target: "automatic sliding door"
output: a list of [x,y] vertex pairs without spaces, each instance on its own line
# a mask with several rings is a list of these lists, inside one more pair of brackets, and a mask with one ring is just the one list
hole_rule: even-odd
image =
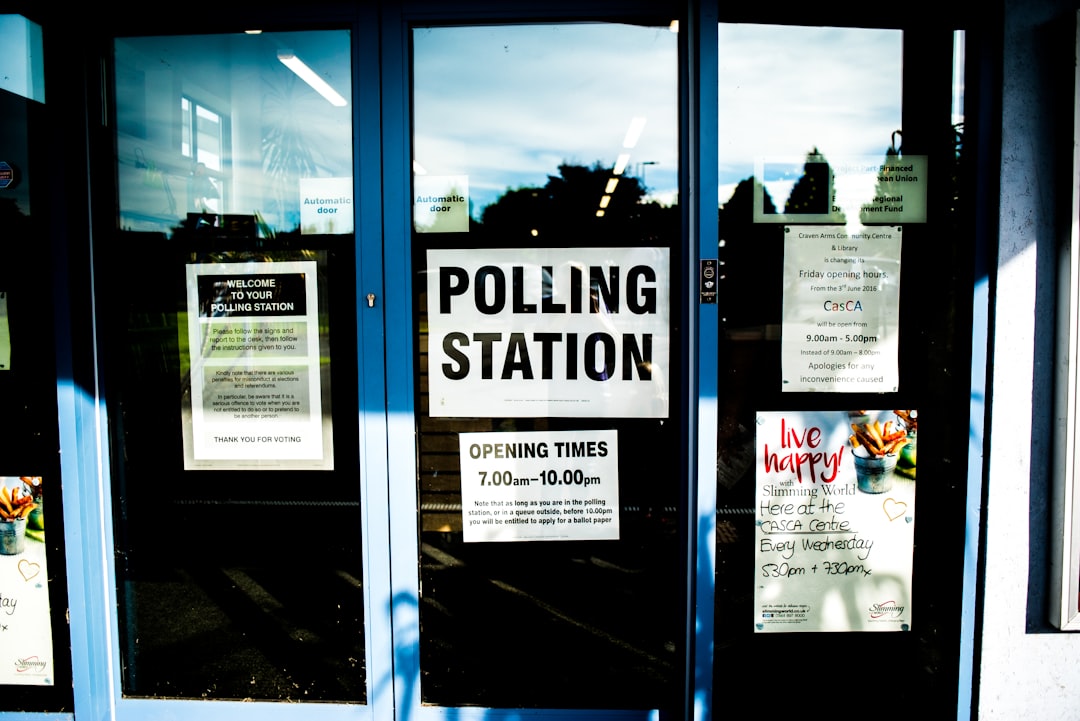
[[668,17],[653,22],[416,28],[413,32],[413,275],[419,355],[416,362],[420,568],[420,691],[422,703],[445,706],[611,709],[678,709],[683,696],[686,578],[684,476],[680,470],[680,333],[678,312],[681,223],[678,202],[678,38]]
[[113,238],[97,246],[98,285],[108,321],[102,330],[103,367],[112,398],[114,512],[122,692],[127,698],[366,703],[365,598],[357,440],[356,314],[353,177],[352,47],[349,29],[306,32],[122,38],[115,40],[116,148],[119,188],[119,226]]

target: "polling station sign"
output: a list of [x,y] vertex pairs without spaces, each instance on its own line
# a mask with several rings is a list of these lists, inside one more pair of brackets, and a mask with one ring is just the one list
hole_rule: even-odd
[[427,313],[429,337],[429,410],[431,417],[606,417],[666,418],[669,404],[670,269],[668,248],[623,247],[619,248],[433,249],[427,252]]

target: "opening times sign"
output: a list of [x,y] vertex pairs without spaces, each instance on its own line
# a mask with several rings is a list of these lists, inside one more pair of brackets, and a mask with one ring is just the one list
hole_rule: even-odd
[[323,386],[319,336],[316,261],[283,261],[242,263],[192,264],[187,265],[188,335],[191,386],[189,422],[185,421],[185,468],[242,468],[254,466],[282,468],[332,468],[328,429],[324,429],[322,406]]
[[463,542],[563,540],[617,540],[619,536],[619,493],[617,432],[613,430],[593,431],[460,433],[460,458],[463,534]]
[[668,388],[670,281],[668,248],[515,248],[511,249],[434,249],[427,252],[427,298],[429,341],[429,396],[431,417],[614,417],[665,418],[668,414]]

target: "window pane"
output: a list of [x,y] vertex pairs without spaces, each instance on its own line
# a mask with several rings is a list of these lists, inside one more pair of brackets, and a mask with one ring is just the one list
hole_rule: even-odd
[[[796,658],[818,639],[828,659],[854,660],[857,674],[843,691],[846,708],[876,707],[878,718],[929,717],[956,704],[959,594],[955,589],[963,561],[964,468],[967,451],[968,383],[954,375],[968,365],[963,331],[974,246],[972,226],[958,192],[961,130],[950,106],[950,34],[932,30],[723,24],[719,25],[719,296],[717,490],[714,686],[718,694],[761,684],[762,660]],[[861,456],[847,436],[871,419],[894,423],[909,448],[890,455],[898,464],[876,486],[856,485],[855,460],[835,461],[851,481],[843,513],[835,512],[838,489],[806,475],[785,455],[810,433],[819,435],[809,444]],[[825,320],[804,336],[800,322],[818,321],[819,296],[826,294],[851,305],[847,317]],[[806,701],[773,693],[771,711],[780,716],[799,713]],[[809,379],[784,375],[794,348]],[[880,705],[882,684],[865,681],[875,674],[888,674],[891,701]],[[862,369],[888,366],[898,380],[886,384]],[[856,311],[886,306],[888,326]],[[898,609],[892,627],[877,622],[890,605]],[[914,442],[919,434],[922,463],[916,480]],[[899,291],[899,301],[882,301],[886,284]],[[865,335],[832,328],[868,326]],[[917,409],[923,435],[905,409]],[[876,345],[882,327],[893,345]],[[818,385],[793,389],[789,378]],[[888,510],[903,503],[905,514]]]
[[[257,216],[261,237],[298,230],[307,233],[350,233],[353,228],[351,194],[352,161],[351,106],[336,99],[351,96],[349,37],[347,31],[325,31],[177,37],[127,38],[116,40],[117,141],[121,226],[128,229],[169,233],[193,212]],[[316,214],[316,202],[342,198],[346,200],[330,222]],[[337,93],[332,101],[323,93]]]
[[[684,491],[679,480],[679,393],[677,348],[679,321],[672,316],[679,252],[677,35],[669,31],[670,17],[639,25],[595,24],[422,28],[414,31],[414,261],[421,356],[418,360],[421,547],[421,697],[425,703],[453,706],[676,709],[682,692],[686,565],[680,545]],[[551,453],[530,479],[507,459],[465,471],[473,443]],[[445,298],[455,309],[443,314],[441,300],[425,290],[440,274],[487,288]],[[644,284],[661,299],[653,309],[643,296],[626,297],[628,268],[641,269]],[[635,333],[626,325],[629,305],[638,308],[647,330]],[[557,444],[576,444],[593,458],[560,456]],[[456,322],[469,341],[437,360],[453,340]],[[483,308],[493,326],[470,314],[469,307]],[[457,351],[472,353],[469,373]],[[503,337],[521,341],[509,355]],[[581,345],[586,337],[611,345]]]
[[[838,182],[831,166],[859,158],[882,162],[901,128],[902,33],[896,30],[721,23],[719,27],[719,293],[720,329],[718,403],[717,648],[731,649],[715,656],[717,688],[747,680],[754,671],[745,664],[746,653],[774,639],[752,635],[756,549],[755,544],[755,434],[758,410],[806,409],[808,401],[793,392],[781,396],[781,351],[785,226],[777,218],[799,225],[801,214],[809,212],[813,222],[831,225],[845,224],[844,214],[833,217]],[[811,408],[838,407],[854,402],[819,392],[809,403]],[[858,209],[845,219],[856,225]]]
[[[179,37],[125,38],[115,41],[120,228],[113,242],[97,244],[101,300],[113,310],[101,332],[106,377],[112,388],[113,485],[123,691],[128,696],[299,701],[366,701],[363,576],[356,416],[355,253],[352,232],[352,127],[350,107],[331,103],[309,83],[322,79],[345,98],[351,97],[349,32],[324,31]],[[299,58],[315,73],[306,80],[282,60]]]

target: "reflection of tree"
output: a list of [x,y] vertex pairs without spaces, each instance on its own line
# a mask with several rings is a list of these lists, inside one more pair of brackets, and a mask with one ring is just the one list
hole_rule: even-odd
[[782,248],[782,224],[754,223],[754,200],[761,195],[764,214],[775,214],[776,210],[769,193],[754,177],[741,180],[728,200],[719,210],[718,217],[720,246],[718,256],[721,266],[718,293],[722,321],[726,327],[741,327],[779,322],[781,292]]
[[[718,307],[720,322],[717,350],[718,370],[717,385],[717,478],[718,488],[732,489],[745,477],[751,467],[754,454],[754,420],[755,398],[768,383],[765,379],[779,377],[779,351],[770,340],[777,336],[768,332],[769,327],[778,328],[781,321],[784,225],[777,223],[755,223],[755,205],[759,203],[764,214],[776,214],[776,209],[768,192],[753,176],[740,181],[731,196],[718,211],[719,263]],[[753,482],[740,485],[744,491],[752,488]]]
[[4,224],[4,228],[12,232],[12,237],[18,237],[18,232],[25,232],[29,227],[29,217],[23,213],[19,206],[18,201],[13,197],[0,198],[0,219]]
[[[811,214],[824,215],[830,213],[833,187],[833,175],[831,167],[815,146],[807,155],[803,168],[803,173],[794,186],[785,204],[784,214]],[[842,225],[845,221],[843,214],[839,213],[831,220]]]
[[[483,211],[480,227],[474,229],[483,237],[500,244],[513,243],[552,245],[652,242],[669,243],[678,231],[678,209],[654,203],[642,203],[645,190],[637,178],[622,175],[612,193],[604,193],[612,176],[610,169],[599,164],[588,167],[562,163],[557,176],[549,176],[544,187],[528,187],[509,190]],[[596,215],[605,194],[611,196],[602,216]]]

